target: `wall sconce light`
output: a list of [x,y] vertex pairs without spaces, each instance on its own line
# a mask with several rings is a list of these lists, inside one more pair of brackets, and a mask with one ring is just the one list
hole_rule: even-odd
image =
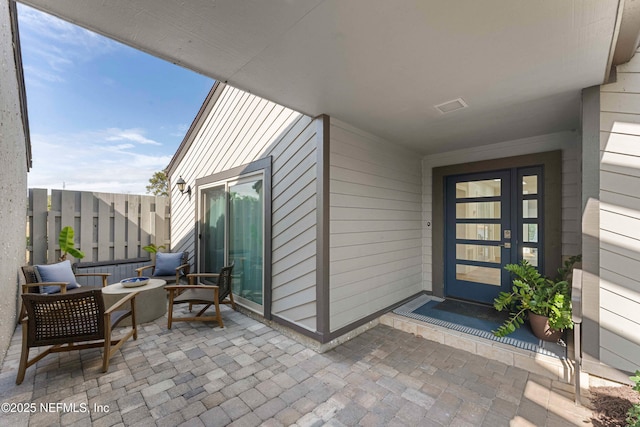
[[186,191],[185,188],[186,183],[182,177],[181,175],[176,183],[177,186],[179,191],[183,194],[186,192],[189,196],[189,199],[191,196],[191,187],[189,186],[188,185]]

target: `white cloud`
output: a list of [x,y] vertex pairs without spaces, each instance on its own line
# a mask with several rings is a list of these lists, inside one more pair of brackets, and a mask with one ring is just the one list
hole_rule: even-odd
[[25,63],[25,77],[30,84],[43,86],[47,83],[65,81],[64,74],[77,63],[91,60],[99,56],[109,54],[121,48],[118,43],[75,25],[62,20],[19,3],[18,9],[21,44],[25,60],[32,61],[38,64],[37,68]]
[[65,81],[61,74],[53,73],[41,68],[32,66],[24,66],[23,69],[26,76],[33,76],[30,80],[33,86],[37,86],[41,87],[45,82],[52,83],[59,83]]
[[[110,52],[118,48],[118,43],[76,25],[53,16],[21,4],[19,4],[19,23],[22,35],[23,29],[27,29],[28,34],[36,35],[39,39],[53,42],[57,46],[64,45],[68,47],[80,48],[82,52],[93,56],[102,54],[106,52]],[[57,54],[65,53],[65,49],[56,49]],[[75,55],[81,56],[77,52]]]
[[158,145],[163,145],[156,141],[146,138],[142,129],[125,129],[111,128],[106,131],[111,135],[107,137],[107,141],[119,141],[126,140],[139,143],[139,144]]
[[[50,135],[35,134],[31,135],[33,148],[33,167],[28,176],[28,183],[31,188],[65,188],[71,190],[145,194],[149,179],[156,172],[165,168],[171,159],[170,155],[148,151],[142,153],[133,151],[141,146],[128,142],[113,144],[113,129],[70,134]],[[134,136],[144,132],[139,128]]]

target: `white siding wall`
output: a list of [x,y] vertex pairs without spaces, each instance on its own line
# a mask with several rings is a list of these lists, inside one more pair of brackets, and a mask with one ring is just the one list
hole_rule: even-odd
[[331,118],[330,135],[330,330],[334,331],[340,328],[416,293],[421,290],[421,168],[419,154],[389,143]]
[[601,86],[600,157],[600,360],[610,366],[632,372],[640,366],[640,280],[638,276],[640,269],[640,56],[638,52],[629,63],[617,67],[617,82]]
[[[195,180],[267,157],[272,155],[272,313],[311,330],[316,329],[315,284],[315,244],[316,144],[315,121],[309,117],[232,87],[225,86],[215,104],[204,115],[187,152],[169,177],[174,184],[180,175],[195,190]],[[171,238],[174,251],[188,250],[194,254],[195,203],[197,195],[195,191],[190,200],[173,187],[172,192]]]
[[580,198],[579,185],[579,168],[577,144],[577,135],[573,131],[552,134],[498,143],[490,145],[427,156],[423,160],[423,276],[424,290],[433,290],[432,277],[432,226],[427,224],[432,224],[432,169],[435,167],[515,156],[557,150],[562,150],[562,256],[568,256],[580,253],[580,232],[580,215],[578,207]]

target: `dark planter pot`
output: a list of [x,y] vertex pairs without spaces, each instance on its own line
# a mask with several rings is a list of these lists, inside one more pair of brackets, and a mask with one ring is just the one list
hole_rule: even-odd
[[528,315],[530,325],[535,336],[542,340],[546,341],[557,342],[562,336],[563,330],[557,330],[553,329],[549,326],[548,317],[529,312]]

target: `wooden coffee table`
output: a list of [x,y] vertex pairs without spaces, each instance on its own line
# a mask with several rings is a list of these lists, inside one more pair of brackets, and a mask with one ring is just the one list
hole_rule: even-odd
[[[137,291],[140,293],[136,296],[136,320],[137,324],[150,322],[165,315],[167,310],[167,294],[165,290],[166,281],[158,279],[150,279],[146,285],[135,287],[125,287],[120,283],[112,284],[102,288],[102,292],[105,304],[105,309],[107,309],[124,296]],[[131,325],[131,320],[128,318],[122,321],[119,325]]]

